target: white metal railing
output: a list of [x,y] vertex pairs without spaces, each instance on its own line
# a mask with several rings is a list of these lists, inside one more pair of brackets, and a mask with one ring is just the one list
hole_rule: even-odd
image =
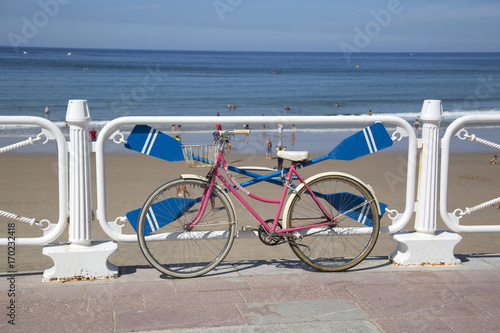
[[[112,120],[102,128],[95,146],[96,152],[97,218],[102,228],[108,236],[117,241],[136,242],[137,238],[136,234],[123,234],[122,230],[124,218],[119,217],[109,223],[107,216],[105,168],[105,142],[111,138],[116,142],[122,142],[123,136],[118,132],[122,126],[132,126],[137,124],[160,125],[180,124],[185,125],[248,124],[277,123],[286,124],[329,124],[333,125],[348,124],[368,125],[379,121],[385,124],[393,124],[398,127],[399,139],[403,136],[408,136],[408,161],[406,191],[406,200],[405,211],[401,213],[391,209],[389,216],[393,221],[391,225],[380,229],[382,233],[394,233],[400,231],[409,221],[414,211],[417,145],[417,141],[414,131],[408,122],[399,117],[378,115],[378,116],[283,116],[247,116],[227,117],[223,116],[217,117],[123,117]],[[237,236],[242,237],[253,235],[252,233],[240,232]],[[398,135],[394,132],[393,139],[397,140]]]
[[500,224],[496,225],[460,225],[460,219],[465,213],[474,211],[499,202],[500,198],[493,198],[489,201],[470,208],[466,208],[465,212],[460,209],[456,209],[451,213],[448,212],[447,202],[448,198],[448,176],[450,149],[451,140],[454,136],[491,147],[491,148],[500,149],[500,145],[477,137],[474,135],[468,135],[463,128],[465,124],[472,123],[500,123],[500,115],[469,115],[457,119],[448,126],[442,140],[440,180],[440,214],[442,219],[449,228],[456,232],[500,232]]
[[[422,139],[418,140],[411,125],[405,120],[399,117],[378,115],[372,116],[293,116],[279,117],[275,116],[203,117],[123,117],[112,120],[102,128],[98,140],[92,145],[96,153],[96,184],[97,202],[96,217],[105,233],[114,240],[126,242],[137,242],[136,234],[124,234],[123,229],[126,217],[118,217],[113,221],[108,221],[107,213],[105,166],[105,144],[110,139],[119,144],[126,142],[120,128],[141,124],[170,126],[171,124],[196,125],[260,124],[264,123],[273,124],[370,125],[376,122],[395,125],[397,129],[392,136],[393,141],[399,141],[404,137],[408,137],[408,155],[406,177],[406,192],[405,209],[403,213],[388,208],[387,213],[393,224],[381,228],[382,233],[397,234],[408,223],[417,210],[415,228],[418,241],[429,242],[431,238],[420,235],[436,236],[437,195],[438,171],[437,167],[439,155],[439,127],[442,116],[441,101],[429,100],[424,102],[421,118],[423,122]],[[77,246],[73,250],[77,252],[84,248],[90,249],[99,245],[94,244],[91,231],[89,158],[88,131],[87,127],[90,117],[85,100],[73,100],[79,103],[78,109],[83,112],[67,119],[70,126],[70,162],[68,167],[68,144],[60,129],[47,119],[36,117],[14,117],[0,116],[0,125],[32,125],[40,127],[43,131],[34,139],[30,138],[19,143],[1,148],[0,153],[47,139],[56,140],[58,146],[59,216],[57,225],[45,220],[38,221],[34,218],[23,217],[11,212],[0,211],[0,216],[33,225],[37,224],[43,231],[43,237],[23,238],[16,238],[16,245],[42,245],[52,242],[61,235],[72,211],[85,211],[83,215],[70,218],[70,243]],[[450,214],[447,206],[450,141],[456,135],[499,150],[500,145],[466,133],[463,129],[464,124],[473,123],[500,123],[500,116],[485,116],[479,115],[462,117],[452,122],[447,129],[441,142],[440,199],[439,211],[443,220],[450,229],[456,232],[500,232],[500,225],[465,226],[460,224],[458,212],[463,215],[492,204],[500,203],[500,197],[495,198],[464,211],[456,209]],[[415,203],[418,148],[422,148],[418,197],[420,202]],[[255,233],[244,229],[238,232],[238,237],[254,237]],[[0,245],[7,246],[7,238],[0,238]],[[80,267],[74,267],[74,271],[68,274],[72,276],[79,272]],[[83,186],[76,186],[82,183],[81,178],[89,181]],[[63,266],[74,260],[61,261]],[[439,237],[433,237],[437,241],[441,241]],[[106,256],[101,262],[105,265]],[[108,254],[116,249],[110,248]],[[426,108],[432,112],[426,114]]]
[[[0,124],[5,125],[32,125],[40,127],[42,131],[35,140],[30,138],[20,143],[5,147],[1,153],[38,141],[44,136],[48,139],[52,139],[56,140],[58,148],[58,163],[59,215],[57,224],[53,224],[49,221],[44,219],[37,223],[43,232],[43,236],[30,238],[16,237],[15,241],[16,245],[43,245],[52,242],[61,235],[66,225],[68,213],[67,203],[68,199],[68,184],[67,161],[67,145],[65,137],[59,128],[50,121],[44,118],[27,116],[0,116]],[[20,217],[16,220],[34,225],[36,218],[28,218]],[[8,242],[8,238],[0,238],[0,246],[6,246]],[[13,212],[5,212],[0,215],[8,217],[12,215],[19,216]]]

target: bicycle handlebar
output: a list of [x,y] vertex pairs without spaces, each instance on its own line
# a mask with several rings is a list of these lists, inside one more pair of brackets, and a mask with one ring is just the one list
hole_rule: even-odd
[[234,135],[235,134],[249,134],[250,132],[250,130],[248,129],[240,129],[236,130],[236,129],[232,131]]
[[217,131],[213,132],[214,137],[217,138],[227,137],[231,135],[249,134],[251,130],[247,129],[235,129],[233,130],[221,131]]

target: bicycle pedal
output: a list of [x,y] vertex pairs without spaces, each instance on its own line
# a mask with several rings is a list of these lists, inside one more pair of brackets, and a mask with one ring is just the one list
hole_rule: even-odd
[[301,234],[297,231],[293,233],[293,236],[297,239],[302,241],[304,237],[303,236],[302,234]]

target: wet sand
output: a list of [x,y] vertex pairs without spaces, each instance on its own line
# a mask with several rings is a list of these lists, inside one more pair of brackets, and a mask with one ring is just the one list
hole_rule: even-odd
[[[58,221],[58,198],[57,159],[56,154],[4,154],[0,159],[1,176],[0,180],[0,210],[39,220],[47,219],[54,223]],[[182,173],[205,174],[209,169],[189,169],[181,162],[170,163],[148,156],[133,154],[106,154],[106,181],[107,217],[111,221],[133,209],[140,208],[150,193],[160,185],[177,177]],[[325,171],[339,171],[354,175],[372,186],[379,200],[402,213],[405,209],[407,153],[381,152],[348,162],[329,160],[301,169],[301,174],[306,177]],[[500,165],[485,164],[493,155],[493,151],[471,154],[453,154],[450,159],[448,210],[465,209],[500,196]],[[236,240],[227,260],[296,258],[287,244],[270,247],[264,245],[257,238]],[[455,248],[455,254],[482,253],[500,253],[500,233],[483,234],[460,234],[464,238]],[[52,266],[52,260],[42,254],[42,246],[16,246],[16,271],[42,271]],[[147,264],[137,244],[119,242],[119,250],[108,258],[111,263],[120,266],[143,265]],[[277,167],[277,159],[265,160],[265,154],[240,154],[233,152],[225,155],[229,164],[234,166],[253,165],[269,167]],[[500,210],[491,206],[461,218],[461,225],[488,224],[492,225],[500,223]],[[396,249],[397,244],[390,235],[385,234],[380,236],[372,256],[387,256]],[[38,227],[16,222],[15,237],[40,237],[43,233]],[[280,192],[280,187],[261,182],[248,188],[258,195],[273,197]],[[246,225],[257,226],[255,219],[232,197],[237,209],[239,228]],[[93,221],[93,240],[98,241],[112,239],[102,231],[98,221]],[[257,210],[265,219],[273,217],[275,208],[264,204],[256,204]],[[91,157],[93,200],[93,209],[96,209],[95,174],[95,157]],[[14,221],[0,216],[0,236],[7,237],[8,224]],[[6,247],[0,254],[0,272],[8,271]],[[68,242],[67,228],[55,242]],[[438,231],[448,229],[438,215]],[[414,230],[414,215],[413,217],[403,230]],[[382,226],[390,225],[391,221],[386,214],[382,220]],[[123,232],[129,234],[135,233],[130,225],[126,225]],[[237,176],[241,183],[246,178]],[[251,204],[257,203],[250,199]]]

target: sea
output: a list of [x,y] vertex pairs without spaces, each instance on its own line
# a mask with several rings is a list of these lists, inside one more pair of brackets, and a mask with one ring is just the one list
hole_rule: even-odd
[[[375,53],[363,52],[346,55],[342,53],[189,51],[51,48],[36,48],[14,49],[10,47],[0,47],[0,116],[46,116],[44,110],[49,107],[49,119],[64,130],[68,99],[84,99],[88,101],[92,120],[90,126],[99,130],[111,120],[124,116],[216,116],[218,112],[221,116],[348,115],[365,115],[371,110],[373,115],[395,115],[413,123],[420,115],[423,101],[429,99],[442,100],[444,113],[443,127],[460,116],[475,114],[500,114],[500,53]],[[26,126],[10,126],[0,124],[0,138],[22,137],[32,134],[33,129]],[[323,127],[319,124],[296,127],[297,138],[310,136],[316,133],[343,131],[340,127]],[[210,133],[214,128],[193,125],[182,127],[182,135],[189,138],[189,133]],[[489,138],[494,137],[500,128],[498,124],[481,125]],[[259,127],[252,129],[264,137],[270,129]],[[284,133],[293,130],[288,126]]]

